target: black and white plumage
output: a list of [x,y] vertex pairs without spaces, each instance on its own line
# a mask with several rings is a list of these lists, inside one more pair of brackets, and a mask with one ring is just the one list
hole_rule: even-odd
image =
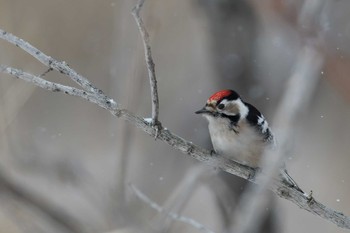
[[[207,100],[205,107],[195,113],[197,114],[201,114],[208,120],[209,124],[208,126],[211,139],[215,152],[246,165],[254,168],[258,167],[263,153],[266,148],[273,148],[275,145],[275,140],[266,120],[259,110],[258,110],[252,105],[243,101],[239,95],[234,90],[222,90],[215,93]],[[285,169],[282,169],[283,175],[291,186],[294,186],[301,191],[295,182],[288,174]]]
[[255,107],[248,103],[244,102],[236,92],[231,90],[222,90],[212,95],[208,100],[204,108],[196,112],[197,114],[201,114],[209,121],[209,130],[213,146],[216,152],[241,163],[253,167],[258,167],[260,160],[260,158],[266,146],[274,146],[274,137],[264,117]]

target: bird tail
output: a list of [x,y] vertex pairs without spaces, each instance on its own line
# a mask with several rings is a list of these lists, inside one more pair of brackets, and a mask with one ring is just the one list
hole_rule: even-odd
[[290,187],[297,189],[299,192],[304,193],[304,192],[292,178],[288,173],[286,169],[284,167],[281,171],[280,176],[281,174],[282,180],[283,182]]

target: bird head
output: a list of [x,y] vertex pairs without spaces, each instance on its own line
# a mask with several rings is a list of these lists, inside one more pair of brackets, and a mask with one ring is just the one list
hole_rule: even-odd
[[242,101],[240,97],[235,91],[231,90],[222,90],[217,92],[210,96],[203,108],[195,112],[196,114],[200,114],[208,119],[212,117],[216,118],[219,117],[225,117],[229,118],[234,116],[240,118],[246,117],[248,113],[248,109],[244,102]]

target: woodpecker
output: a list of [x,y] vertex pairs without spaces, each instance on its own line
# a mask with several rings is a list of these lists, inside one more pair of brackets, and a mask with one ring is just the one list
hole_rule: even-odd
[[[211,139],[215,152],[228,158],[228,159],[232,159],[240,163],[254,168],[258,168],[263,153],[265,149],[273,149],[276,144],[273,134],[265,118],[260,112],[259,110],[249,103],[243,101],[238,93],[232,90],[221,90],[210,96],[203,108],[195,112],[196,114],[200,114],[208,120],[209,124],[208,126]],[[294,187],[298,190],[304,193],[298,186],[294,180],[290,177],[285,168],[282,168],[280,173],[289,186]]]

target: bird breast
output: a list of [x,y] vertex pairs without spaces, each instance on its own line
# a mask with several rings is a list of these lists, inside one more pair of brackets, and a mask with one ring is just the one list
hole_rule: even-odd
[[246,120],[241,120],[233,129],[229,127],[229,119],[220,119],[211,117],[208,118],[209,122],[209,130],[211,138],[212,143],[215,151],[220,154],[226,157],[237,161],[243,164],[253,167],[258,167],[259,165],[260,159],[266,145],[264,141],[262,136],[258,133],[256,129],[250,125]]

